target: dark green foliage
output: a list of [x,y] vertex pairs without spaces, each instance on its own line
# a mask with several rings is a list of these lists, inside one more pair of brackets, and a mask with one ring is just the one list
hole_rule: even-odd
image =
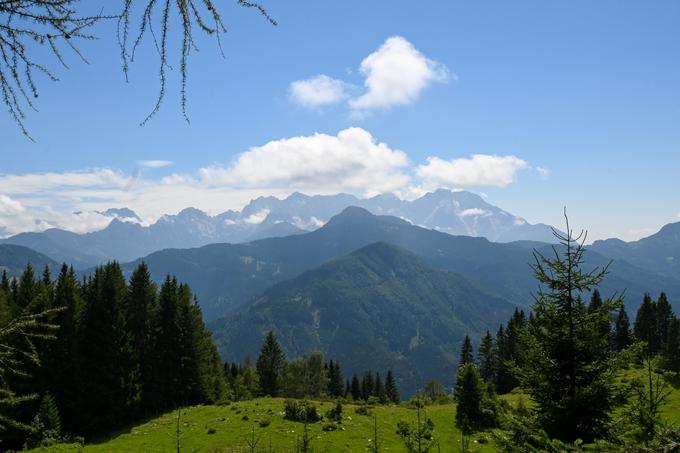
[[[588,313],[593,314],[595,317],[602,310],[603,302],[602,298],[598,289],[594,289],[592,293],[590,302],[588,306]],[[601,337],[609,339],[611,342],[611,324],[610,319],[600,318],[599,332]]]
[[[216,402],[224,393],[224,378],[217,351],[203,323],[200,311],[188,287],[168,278],[158,294],[145,265],[140,265],[127,284],[117,263],[110,263],[97,269],[92,276],[79,283],[72,268],[62,267],[56,280],[52,283],[49,271],[44,271],[38,281],[29,267],[18,282],[0,283],[0,302],[10,301],[18,311],[17,299],[27,313],[34,311],[39,314],[12,315],[10,322],[21,323],[32,319],[32,323],[21,328],[27,331],[41,325],[58,327],[56,338],[49,341],[38,336],[33,339],[35,356],[29,372],[21,381],[22,393],[47,394],[44,405],[59,407],[62,431],[72,435],[95,435],[120,426],[148,413],[170,409],[178,405]],[[30,423],[39,408],[37,404],[19,413],[25,424]],[[37,422],[44,428],[48,420],[42,414]]]
[[394,404],[399,404],[400,400],[400,396],[392,371],[388,370],[385,382],[385,391],[386,397],[388,401]]
[[494,340],[488,329],[486,333],[482,339],[478,351],[478,361],[477,359],[480,375],[485,382],[493,382],[495,375],[495,361],[494,352],[495,354]]
[[540,285],[533,305],[534,321],[527,325],[526,334],[522,335],[522,351],[525,358],[518,368],[522,386],[534,400],[540,425],[551,436],[562,440],[573,441],[578,438],[588,441],[603,434],[609,421],[610,412],[614,404],[614,359],[609,340],[601,335],[604,322],[611,319],[612,313],[620,304],[607,300],[589,311],[580,298],[581,294],[597,287],[607,273],[607,268],[586,272],[582,271],[585,238],[582,234],[574,239],[567,221],[567,234],[555,233],[562,245],[549,258],[535,251],[534,273]]
[[632,342],[629,319],[624,306],[623,303],[619,309],[614,325],[613,342],[614,350],[618,352],[623,350],[632,344]]
[[334,421],[339,423],[342,422],[342,414],[343,408],[341,403],[337,402],[335,406],[330,409],[329,410],[325,415],[327,419]]
[[289,397],[298,398],[318,398],[326,394],[328,386],[328,379],[324,367],[324,362],[323,355],[319,352],[313,352],[308,355],[291,360],[288,364],[284,375],[283,386],[284,394]]
[[645,294],[642,303],[637,312],[634,327],[634,332],[635,338],[639,341],[643,341],[647,343],[647,349],[649,354],[654,355],[659,352],[661,347],[660,340],[657,330],[657,315],[656,304],[649,294]]
[[664,356],[664,367],[668,370],[680,375],[680,319],[675,319],[671,320],[668,331],[668,337]]
[[31,424],[32,431],[27,442],[29,446],[37,446],[46,441],[56,441],[60,440],[62,434],[60,417],[58,409],[54,400],[49,393],[42,397],[37,413]]
[[474,363],[473,348],[472,343],[470,337],[466,334],[463,341],[461,348],[459,362],[458,364],[459,368],[470,363]]
[[493,427],[497,425],[497,411],[494,398],[493,387],[491,387],[492,393],[488,393],[487,388],[483,382],[474,364],[470,363],[460,367],[454,395],[457,403],[456,416],[456,425],[466,436],[477,430]]
[[362,381],[361,387],[361,391],[362,399],[367,400],[374,395],[374,385],[373,374],[369,369],[364,375]]
[[342,397],[344,394],[344,390],[343,377],[340,366],[339,362],[331,360],[328,365],[327,369],[328,377],[328,394],[333,397]]
[[311,402],[304,400],[298,400],[288,399],[284,401],[284,418],[293,421],[312,423],[318,422],[321,418],[317,411],[316,406]]
[[272,396],[277,396],[280,390],[280,382],[286,366],[286,358],[274,334],[270,331],[266,337],[256,364],[259,379],[260,387],[262,394]]
[[360,382],[356,374],[354,374],[352,378],[351,387],[351,395],[353,399],[353,400],[357,401],[362,398],[361,386]]

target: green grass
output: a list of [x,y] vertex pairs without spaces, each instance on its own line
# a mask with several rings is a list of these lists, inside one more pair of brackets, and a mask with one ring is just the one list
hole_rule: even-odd
[[[304,424],[283,419],[283,399],[262,398],[223,406],[199,406],[182,409],[180,420],[180,440],[182,452],[242,452],[253,431],[260,440],[258,446],[266,451],[270,443],[276,452],[292,451],[298,436],[302,436]],[[70,452],[74,451],[97,452],[175,452],[176,412],[172,412],[118,434],[105,441],[87,445],[83,448],[73,445],[60,445],[34,451]],[[338,426],[338,430],[327,432],[321,429],[327,422],[320,422],[309,425],[309,434],[315,451],[328,452],[366,452],[373,441],[374,417],[355,414],[356,405],[348,404],[343,406],[343,421]],[[416,423],[416,410],[403,406],[378,406],[370,410],[377,415],[380,451],[399,452],[405,451],[401,440],[395,431],[398,421],[403,420]],[[457,452],[461,434],[454,426],[455,404],[427,406],[426,414],[435,424],[435,436],[439,441],[443,452]],[[491,443],[479,443],[479,439],[491,441],[490,433],[481,433],[473,437],[478,452],[491,452],[496,451]],[[317,402],[318,413],[323,414],[335,404],[330,402]],[[264,428],[259,425],[260,420],[269,420],[270,424]],[[516,401],[516,395],[509,395],[508,399]]]
[[[247,452],[247,440],[254,433],[259,440],[257,451],[268,451],[269,444],[275,452],[288,452],[293,450],[297,438],[302,436],[304,424],[283,419],[284,399],[261,398],[222,406],[198,406],[181,409],[180,424],[180,443],[182,452]],[[163,415],[82,447],[75,445],[58,445],[33,451],[66,452],[175,452],[177,410]],[[321,430],[327,422],[320,422],[309,425],[309,434],[315,452],[367,452],[373,441],[373,417],[355,413],[359,405],[347,404],[343,406],[343,421],[338,426],[338,430],[328,432]],[[396,432],[396,424],[402,420],[415,423],[416,410],[405,405],[397,406],[376,406],[370,410],[377,415],[380,450],[386,452],[404,452],[405,448]],[[457,452],[461,436],[460,431],[454,427],[455,404],[427,406],[426,414],[435,424],[434,436],[439,440],[442,452]],[[676,381],[663,412],[664,418],[669,422],[680,425],[680,380]],[[491,433],[479,433],[473,436],[473,450],[482,453],[496,451]],[[335,403],[326,401],[315,403],[320,414],[325,414]],[[501,396],[515,407],[522,396],[518,394]],[[622,377],[632,378],[640,374],[642,370],[628,370]],[[267,426],[259,426],[262,420],[270,421]]]

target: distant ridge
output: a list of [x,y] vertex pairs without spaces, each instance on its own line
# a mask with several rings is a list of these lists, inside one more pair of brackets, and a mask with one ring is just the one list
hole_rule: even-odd
[[58,229],[52,229],[39,233],[21,233],[0,242],[30,247],[58,261],[65,261],[80,269],[90,267],[110,260],[129,261],[163,249],[198,247],[213,243],[242,243],[269,237],[280,237],[315,230],[349,206],[361,207],[374,214],[395,216],[414,224],[455,235],[482,237],[499,242],[522,240],[553,242],[549,226],[543,224],[531,225],[525,220],[488,203],[481,196],[465,191],[438,190],[413,201],[402,200],[390,193],[362,200],[349,194],[307,196],[296,192],[284,199],[272,197],[260,197],[253,200],[239,212],[230,210],[213,217],[193,207],[186,208],[175,215],[164,215],[152,225],[142,226],[138,215],[128,208],[114,208],[98,213],[112,218],[110,224],[102,230],[84,234],[78,234]]

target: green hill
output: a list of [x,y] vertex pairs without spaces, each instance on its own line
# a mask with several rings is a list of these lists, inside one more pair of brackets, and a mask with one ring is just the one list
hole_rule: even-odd
[[286,282],[278,284],[236,313],[210,326],[224,359],[241,361],[248,355],[256,357],[262,340],[268,330],[273,330],[288,356],[293,357],[320,350],[327,357],[339,360],[346,374],[371,369],[382,372],[393,368],[404,394],[411,394],[433,377],[449,387],[453,385],[460,346],[466,332],[475,338],[481,337],[486,329],[494,330],[511,315],[514,305],[485,291],[458,274],[432,268],[414,254],[389,244],[375,243],[344,257],[336,259]]
[[30,263],[37,272],[41,272],[46,265],[53,271],[58,269],[58,263],[44,255],[33,250],[27,247],[7,244],[0,244],[0,273],[5,270],[9,276],[19,276],[25,270],[26,265]]

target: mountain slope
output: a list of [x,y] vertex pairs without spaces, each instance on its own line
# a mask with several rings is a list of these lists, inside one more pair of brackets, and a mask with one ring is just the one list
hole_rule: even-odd
[[0,274],[4,271],[11,277],[13,276],[18,277],[25,269],[26,265],[30,263],[37,272],[41,272],[47,265],[53,271],[58,269],[58,263],[47,257],[29,248],[21,246],[4,244],[0,244]]
[[612,258],[625,260],[636,266],[670,277],[680,278],[680,222],[665,225],[660,231],[650,236],[637,241],[625,242],[618,239],[609,239],[594,242],[589,248]]
[[[295,277],[331,259],[346,255],[373,242],[387,242],[411,251],[436,268],[457,272],[485,289],[519,305],[529,305],[536,286],[529,263],[533,262],[532,250],[525,246],[490,242],[486,239],[451,235],[415,226],[403,220],[389,216],[376,216],[361,208],[349,207],[315,232],[279,238],[264,239],[245,244],[216,244],[188,250],[173,249],[156,252],[143,259],[149,264],[153,278],[160,281],[168,274],[180,275],[199,296],[205,317],[209,320],[225,315],[228,311],[257,296],[272,285]],[[613,265],[602,289],[604,294],[627,290],[627,307],[635,309],[646,291],[655,292],[666,290],[673,303],[680,294],[680,281],[658,275],[618,260]],[[586,268],[607,265],[609,259],[594,252],[587,252]],[[138,261],[124,265],[125,270],[130,273]],[[544,246],[543,253],[551,253],[549,246]]]
[[212,331],[225,359],[242,361],[246,355],[256,356],[262,339],[268,330],[273,330],[288,355],[293,357],[317,350],[340,361],[347,373],[373,369],[379,370],[394,369],[405,392],[412,393],[428,378],[435,378],[448,385],[453,385],[458,350],[465,334],[480,335],[487,329],[493,330],[510,316],[514,306],[501,298],[489,294],[459,275],[432,268],[414,254],[386,243],[375,243],[344,257],[335,259],[293,279],[274,286],[257,299],[226,319],[213,324]]

